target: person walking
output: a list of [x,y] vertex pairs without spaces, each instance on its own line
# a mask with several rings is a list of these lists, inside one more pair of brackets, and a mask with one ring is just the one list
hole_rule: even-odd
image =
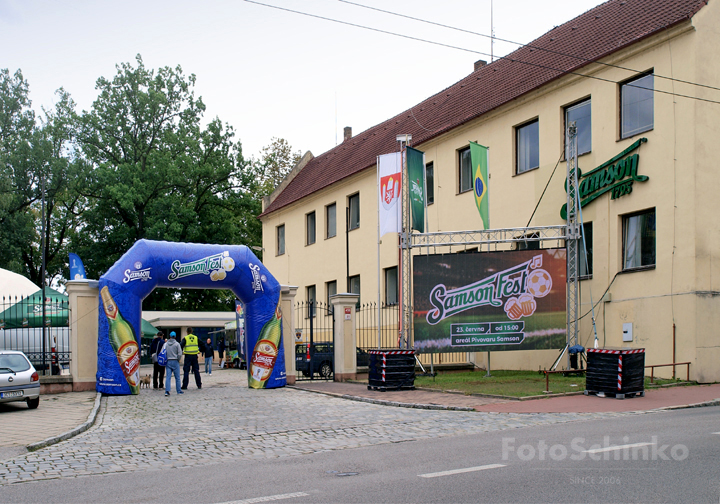
[[179,360],[182,354],[182,349],[180,345],[176,340],[176,333],[171,330],[169,340],[165,343],[167,360],[166,369],[167,367],[167,375],[165,385],[165,396],[170,396],[171,380],[173,373],[175,374],[175,382],[177,395],[185,393],[181,390],[180,375],[180,369]]
[[205,374],[212,374],[212,364],[214,357],[214,351],[212,347],[212,342],[211,338],[208,338],[205,347],[204,355],[205,359]]
[[151,343],[150,349],[153,365],[153,389],[164,388],[165,366],[161,366],[157,361],[157,357],[165,343],[163,337],[162,331],[158,331]]
[[223,369],[225,364],[224,359],[224,355],[225,345],[224,338],[221,338],[218,344],[219,369]]
[[202,388],[201,376],[199,371],[198,356],[200,352],[200,343],[198,337],[192,333],[194,328],[188,327],[188,333],[182,343],[184,358],[182,390],[186,390],[189,382],[189,372],[191,368],[195,378],[195,382],[198,389]]

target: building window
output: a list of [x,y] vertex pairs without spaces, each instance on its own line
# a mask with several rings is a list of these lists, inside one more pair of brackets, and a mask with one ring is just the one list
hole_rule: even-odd
[[337,281],[331,281],[325,283],[326,289],[326,300],[329,311],[328,310],[328,315],[332,314],[334,310],[330,300],[331,296],[337,294]]
[[349,229],[352,230],[358,228],[360,223],[359,194],[355,194],[348,197],[349,217]]
[[651,267],[655,265],[656,261],[656,216],[655,209],[628,216],[623,216],[623,270],[629,270],[639,268]]
[[592,276],[593,272],[593,232],[592,223],[583,223],[583,229],[584,245],[582,240],[579,241],[579,272],[581,278],[585,277],[588,278]]
[[522,238],[529,239],[526,241],[518,241],[516,250],[540,250],[539,232],[525,234]]
[[316,288],[315,284],[310,286],[306,287],[307,311],[307,318],[315,317],[316,313],[316,308],[315,304],[316,300]]
[[577,155],[579,156],[591,152],[592,148],[591,121],[591,100],[589,99],[568,107],[565,110],[565,114],[566,148],[565,152],[566,160],[569,156],[569,140],[567,133],[569,124],[574,121],[577,129]]
[[459,193],[470,191],[473,187],[472,172],[471,155],[469,147],[458,152],[459,158]]
[[645,131],[653,129],[654,123],[654,98],[653,94],[654,84],[653,74],[651,73],[621,84],[621,138],[627,138]]
[[332,203],[326,207],[326,238],[331,238],[336,236],[336,204]]
[[[349,278],[349,292],[355,294],[360,295],[360,275],[356,275]],[[358,296],[358,300],[356,304],[356,308],[360,308],[360,299]]]
[[276,227],[276,233],[277,255],[283,255],[285,252],[285,228],[284,224]]
[[434,204],[434,166],[433,162],[429,162],[431,163],[426,164],[425,174],[426,178],[426,195],[427,205]]
[[539,167],[539,121],[535,120],[516,128],[516,174],[520,174]]
[[385,274],[385,301],[386,305],[394,305],[398,303],[398,267],[392,267],[384,270]]
[[315,212],[311,212],[306,215],[306,245],[310,245],[316,243],[316,216]]

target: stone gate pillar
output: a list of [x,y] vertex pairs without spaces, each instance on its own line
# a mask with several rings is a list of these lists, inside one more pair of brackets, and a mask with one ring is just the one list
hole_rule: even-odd
[[298,287],[293,286],[281,285],[281,307],[283,318],[283,344],[285,356],[286,378],[287,384],[291,385],[295,383],[296,376],[295,365],[295,326],[294,299],[297,293]]
[[98,280],[71,280],[66,283],[66,290],[69,297],[71,344],[71,356],[70,371],[73,381],[73,391],[79,391],[94,390],[96,385],[98,338],[98,317],[99,301]]
[[334,327],[334,381],[345,381],[357,379],[355,318],[356,314],[356,304],[359,299],[359,294],[342,293],[330,296],[330,302],[333,307]]

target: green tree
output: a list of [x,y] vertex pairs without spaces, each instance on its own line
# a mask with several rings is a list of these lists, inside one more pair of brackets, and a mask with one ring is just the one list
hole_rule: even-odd
[[25,273],[21,258],[21,244],[31,232],[33,219],[29,212],[35,199],[33,187],[37,181],[30,167],[31,138],[35,127],[35,113],[30,109],[29,87],[20,70],[11,75],[8,69],[0,69],[0,266],[18,273]]
[[[82,162],[75,158],[72,142],[74,135],[74,102],[62,88],[57,92],[58,100],[54,110],[44,110],[38,124],[28,96],[28,85],[19,70],[11,77],[8,70],[0,70],[0,250],[0,266],[21,273],[37,284],[41,284],[43,244],[46,259],[47,281],[61,277],[65,271],[69,239],[77,225],[77,215],[82,212],[84,201],[77,193],[76,186],[82,179]],[[45,204],[44,223],[42,209],[43,199]]]
[[[163,67],[156,71],[147,69],[138,54],[135,67],[128,63],[119,64],[114,79],[99,78],[96,85],[99,95],[88,112],[83,112],[80,118],[79,144],[83,154],[93,168],[84,195],[91,199],[92,205],[83,215],[83,229],[77,236],[78,250],[82,252],[88,274],[101,275],[138,240],[143,238],[181,242],[217,243],[260,245],[262,227],[255,217],[259,212],[257,169],[244,160],[239,142],[233,142],[233,129],[216,118],[203,127],[201,123],[205,107],[201,98],[194,95],[195,75],[184,75],[181,67]],[[145,308],[153,309],[227,309],[231,294],[219,292],[181,291],[160,289],[145,301]]]
[[258,170],[262,171],[262,182],[260,190],[263,196],[268,195],[279,185],[301,159],[301,151],[293,152],[292,148],[286,139],[273,137],[269,145],[265,146],[261,151],[260,158],[257,162]]

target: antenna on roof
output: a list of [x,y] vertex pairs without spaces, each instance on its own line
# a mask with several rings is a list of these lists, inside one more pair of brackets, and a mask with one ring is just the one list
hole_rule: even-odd
[[494,42],[494,38],[495,32],[494,34],[493,13],[493,0],[491,0],[491,52],[491,64],[494,60],[493,52]]
[[337,134],[338,130],[337,123],[337,92],[335,89],[335,132],[336,140],[335,138],[336,143],[336,147],[338,144],[338,139]]

